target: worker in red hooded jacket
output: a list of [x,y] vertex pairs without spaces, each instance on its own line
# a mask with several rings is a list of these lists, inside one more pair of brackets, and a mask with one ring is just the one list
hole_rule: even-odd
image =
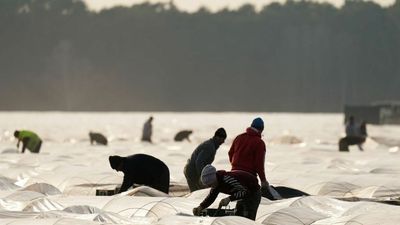
[[239,170],[245,171],[250,173],[256,176],[258,175],[261,182],[261,189],[268,189],[269,185],[268,181],[266,179],[264,166],[266,150],[265,143],[261,138],[261,134],[264,128],[264,121],[260,118],[255,118],[252,122],[251,126],[247,128],[246,132],[239,135],[235,138],[229,151],[229,159],[232,166],[232,171]]

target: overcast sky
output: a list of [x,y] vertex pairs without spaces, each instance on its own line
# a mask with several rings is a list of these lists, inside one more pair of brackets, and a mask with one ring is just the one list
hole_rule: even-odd
[[[196,11],[199,7],[204,6],[208,8],[212,11],[218,11],[219,9],[226,8],[235,9],[246,3],[250,3],[254,4],[257,8],[261,8],[262,6],[271,2],[278,2],[275,0],[172,0],[180,9],[191,12]],[[147,2],[144,0],[83,0],[86,2],[90,9],[96,10],[100,10],[104,8],[108,8],[112,7],[116,5],[122,5],[129,6],[133,4],[138,3]],[[320,2],[326,1],[338,7],[339,7],[343,4],[344,0],[317,0]],[[395,0],[374,0],[383,6],[387,6],[393,4]],[[149,2],[170,2],[170,0],[149,0]],[[284,2],[284,0],[279,0],[279,2]]]

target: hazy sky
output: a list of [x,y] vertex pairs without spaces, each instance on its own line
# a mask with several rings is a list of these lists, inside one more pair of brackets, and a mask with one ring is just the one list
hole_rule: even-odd
[[[220,9],[225,8],[235,9],[246,3],[250,3],[254,4],[257,8],[261,8],[262,6],[271,2],[284,2],[284,0],[229,0],[172,0],[180,9],[191,12],[196,11],[199,7],[204,6],[208,8],[212,11],[216,11]],[[146,0],[83,0],[88,4],[89,8],[97,11],[103,8],[109,8],[116,5],[122,5],[129,6],[133,4],[138,3],[146,2]],[[344,0],[318,0],[318,2],[322,2],[326,1],[338,7],[339,7],[343,4]],[[393,4],[394,0],[374,0],[383,6],[387,6]],[[149,0],[149,2],[170,2],[170,0]]]

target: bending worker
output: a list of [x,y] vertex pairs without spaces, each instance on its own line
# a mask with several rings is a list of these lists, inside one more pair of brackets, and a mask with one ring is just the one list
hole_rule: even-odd
[[19,147],[20,142],[22,142],[22,152],[20,153],[24,153],[25,151],[25,149],[27,149],[33,153],[39,153],[41,148],[42,142],[42,141],[39,136],[35,133],[31,131],[25,130],[16,130],[14,133],[14,137],[18,139],[17,146],[18,149]]
[[216,171],[215,167],[208,165],[202,170],[201,179],[202,183],[211,188],[209,194],[199,206],[193,209],[193,215],[199,216],[202,210],[210,206],[215,200],[220,192],[230,195],[230,196],[222,199],[219,204],[219,208],[226,206],[232,201],[237,201],[235,215],[245,217],[249,219],[255,220],[261,197],[260,187],[257,180],[256,176],[244,171],[239,171],[239,170],[227,172],[223,170]]
[[109,156],[110,165],[114,170],[123,172],[124,174],[123,182],[120,189],[119,193],[123,192],[127,190],[135,184],[145,185],[153,188],[168,194],[169,190],[170,173],[168,167],[160,160],[152,156],[144,154],[135,154],[127,157],[115,156]]
[[340,139],[339,142],[339,151],[349,151],[349,146],[352,145],[357,145],[360,151],[364,151],[363,150],[362,144],[366,141],[367,136],[366,123],[364,120],[359,126],[355,123],[355,120],[353,116],[349,116],[349,120],[346,124],[346,137]]
[[186,178],[190,191],[191,192],[201,189],[206,188],[201,184],[200,177],[202,170],[207,164],[211,164],[214,160],[217,150],[219,147],[225,140],[227,136],[224,128],[220,128],[215,131],[214,136],[210,139],[202,143],[195,149],[187,163],[184,169],[184,174]]

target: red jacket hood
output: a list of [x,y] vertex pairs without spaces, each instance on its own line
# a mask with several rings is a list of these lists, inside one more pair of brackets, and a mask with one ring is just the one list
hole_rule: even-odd
[[261,132],[257,131],[255,128],[249,127],[246,129],[246,133],[249,135],[253,136],[257,136],[261,138]]

